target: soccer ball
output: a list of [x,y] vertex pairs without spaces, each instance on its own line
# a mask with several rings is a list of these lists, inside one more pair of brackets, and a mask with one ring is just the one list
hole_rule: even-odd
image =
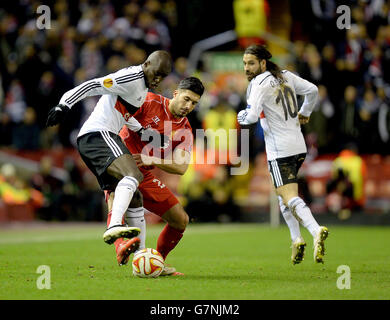
[[159,276],[162,272],[164,268],[164,259],[160,253],[156,250],[151,248],[146,248],[137,252],[134,256],[132,264],[133,274],[138,277],[147,278],[154,278]]

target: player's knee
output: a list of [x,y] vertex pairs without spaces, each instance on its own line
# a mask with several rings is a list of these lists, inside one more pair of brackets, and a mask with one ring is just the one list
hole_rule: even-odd
[[185,230],[189,222],[189,218],[186,212],[183,210],[180,215],[177,215],[171,225],[173,227],[178,230]]
[[136,208],[143,207],[143,196],[141,192],[137,189],[133,196],[133,197],[130,203],[129,208]]
[[185,230],[189,222],[189,218],[187,214],[182,207],[176,207],[175,210],[169,212],[163,216],[164,220],[168,222],[169,226],[170,226],[175,229],[180,230]]
[[133,177],[140,183],[142,182],[144,177],[141,171],[137,169],[133,174]]

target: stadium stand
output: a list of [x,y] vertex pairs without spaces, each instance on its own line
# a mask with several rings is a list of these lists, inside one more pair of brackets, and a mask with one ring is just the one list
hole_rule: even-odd
[[[74,148],[75,139],[81,122],[91,111],[96,102],[95,98],[86,99],[73,109],[66,126],[46,128],[45,123],[48,110],[57,103],[63,92],[87,79],[103,75],[128,65],[141,63],[150,52],[156,49],[170,50],[175,61],[175,71],[164,81],[161,92],[169,96],[177,81],[186,76],[188,51],[180,47],[190,41],[179,36],[197,27],[203,32],[206,28],[193,17],[188,20],[192,25],[183,25],[183,17],[177,14],[189,14],[179,1],[135,0],[124,2],[116,0],[91,0],[77,1],[53,0],[45,2],[51,9],[51,29],[41,30],[36,27],[37,9],[41,1],[4,2],[0,11],[0,163],[14,163],[21,178],[30,183],[33,174],[39,174],[39,161],[48,156],[54,165],[51,172],[62,184],[59,198],[79,204],[98,189],[87,173],[82,180],[72,178],[72,167],[85,172]],[[367,163],[367,177],[364,188],[367,199],[363,210],[369,215],[390,213],[390,6],[389,1],[326,1],[312,0],[309,5],[300,1],[264,1],[266,29],[289,43],[292,50],[281,49],[272,42],[268,44],[275,53],[275,61],[320,86],[320,99],[312,117],[313,125],[303,129],[306,136],[309,152],[302,172],[312,199],[311,205],[317,214],[326,213],[326,185],[331,176],[331,163],[348,142],[356,142],[361,156]],[[207,119],[212,118],[214,125],[218,123],[218,103],[221,98],[232,114],[245,106],[245,82],[238,76],[223,78],[208,68],[206,63],[200,63],[195,73],[206,84],[206,92],[200,104],[190,118],[194,131],[202,128]],[[254,207],[269,210],[270,181],[265,159],[261,127],[252,128],[250,155],[251,167],[246,177],[241,177],[241,184],[231,197],[242,209],[257,212]],[[101,220],[104,211],[99,200],[95,199],[91,208],[84,207],[74,213],[74,206],[62,206],[56,214],[44,213],[35,208],[23,218]],[[334,9],[341,4],[349,5],[352,15],[351,28],[342,30],[336,28],[337,14]],[[217,50],[243,53],[239,41]],[[14,219],[15,214],[5,215],[3,200],[0,205],[0,219]],[[175,189],[180,179],[169,177],[170,188]],[[75,190],[81,190],[87,184],[89,193],[81,195]],[[227,1],[226,6],[231,5],[233,11],[233,1]],[[26,210],[15,209],[19,212],[30,212]],[[208,26],[209,32],[213,32],[212,26]],[[210,173],[209,179],[216,178]]]

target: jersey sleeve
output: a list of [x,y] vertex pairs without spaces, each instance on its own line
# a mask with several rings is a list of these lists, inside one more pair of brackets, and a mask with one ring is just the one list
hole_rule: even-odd
[[248,95],[247,103],[247,107],[244,112],[240,112],[238,116],[238,120],[240,124],[245,125],[256,123],[259,119],[260,115],[263,111],[263,100],[265,97],[265,90],[255,84],[253,84],[250,92]]
[[99,95],[112,94],[120,96],[121,95],[126,95],[135,90],[134,81],[144,77],[143,70],[135,73],[129,68],[125,68],[116,72],[100,78],[96,78],[85,82],[70,90],[65,93],[60,100],[60,104],[67,105],[70,109],[75,104],[86,97]]
[[306,117],[310,116],[314,108],[317,101],[318,91],[317,86],[310,82],[290,72],[288,72],[290,79],[292,79],[293,84],[296,94],[305,96],[304,101],[299,112]]

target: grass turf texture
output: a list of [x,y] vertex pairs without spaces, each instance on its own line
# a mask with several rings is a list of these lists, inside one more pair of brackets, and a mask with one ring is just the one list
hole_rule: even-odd
[[[67,225],[49,224],[46,228],[0,229],[0,299],[77,299],[182,300],[210,300],[311,299],[390,299],[390,227],[351,227],[329,226],[330,235],[326,243],[325,264],[314,264],[312,238],[304,229],[303,235],[307,243],[305,260],[301,264],[293,266],[290,261],[291,248],[288,229],[284,226],[274,229],[262,224],[242,224],[230,225],[216,224],[190,225],[178,247],[167,257],[167,262],[186,275],[182,277],[161,277],[154,279],[143,279],[132,276],[131,265],[119,267],[115,260],[114,247],[103,243],[102,236],[105,229],[103,224]],[[41,265],[49,265],[51,273],[51,290],[37,290],[37,268]],[[336,272],[339,265],[348,265],[351,271],[351,289],[339,290],[336,285],[337,278],[343,275]],[[148,226],[147,246],[154,248],[162,225]]]

